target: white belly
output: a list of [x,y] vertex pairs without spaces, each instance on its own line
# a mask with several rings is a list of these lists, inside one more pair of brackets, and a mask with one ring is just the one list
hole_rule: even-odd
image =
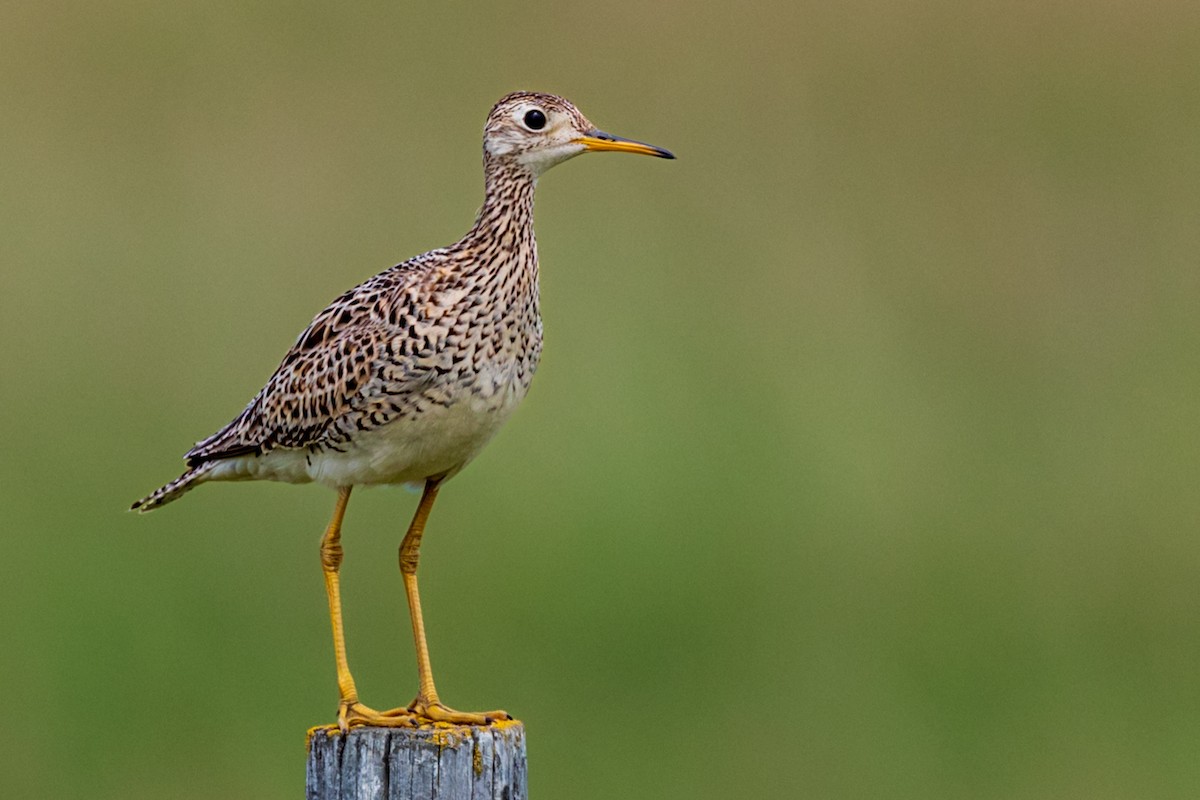
[[[236,457],[220,462],[208,476],[207,480],[273,480],[294,483],[319,482],[332,487],[364,485],[420,483],[430,476],[455,474],[477,455],[510,416],[527,392],[527,384],[517,381],[501,381],[499,390],[486,395],[467,391],[449,406],[429,404],[415,417],[400,419],[371,430],[356,432],[350,441],[337,446],[341,451],[330,448],[317,450],[277,448],[261,456]],[[497,384],[488,376],[490,388]]]
[[515,402],[506,406],[487,408],[473,402],[462,402],[449,407],[431,406],[414,419],[404,419],[356,436],[343,452],[328,450],[310,457],[307,472],[310,479],[332,486],[409,483],[422,481],[429,476],[455,473],[473,459],[491,439],[515,409]]

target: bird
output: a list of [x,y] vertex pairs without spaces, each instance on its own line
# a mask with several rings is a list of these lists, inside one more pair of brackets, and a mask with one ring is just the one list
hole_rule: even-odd
[[[145,513],[172,502],[204,482],[258,480],[324,484],[337,492],[333,513],[319,543],[332,632],[339,697],[337,725],[343,732],[354,726],[412,727],[435,722],[483,726],[513,718],[505,711],[460,712],[442,703],[434,682],[418,590],[419,551],[428,518],[442,485],[474,460],[527,394],[541,355],[543,330],[539,301],[539,263],[533,224],[534,193],[539,177],[549,168],[586,152],[612,151],[674,159],[670,150],[600,131],[565,97],[521,90],[502,97],[490,110],[483,129],[484,200],[469,231],[454,244],[421,254],[387,269],[339,296],[304,329],[265,385],[233,420],[186,452],[184,473],[133,504],[131,510]],[[354,487],[400,484],[422,491],[417,508],[399,547],[400,572],[407,600],[417,662],[418,691],[412,703],[389,710],[377,710],[361,702],[347,659],[340,589],[342,519]]]

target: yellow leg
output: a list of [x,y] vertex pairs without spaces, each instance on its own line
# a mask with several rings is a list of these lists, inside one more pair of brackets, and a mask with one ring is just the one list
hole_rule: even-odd
[[426,522],[437,495],[441,478],[427,479],[422,497],[399,551],[399,562],[408,603],[417,659],[419,686],[418,695],[406,709],[397,709],[387,713],[396,717],[412,716],[418,721],[440,721],[462,724],[484,725],[496,721],[512,719],[506,712],[499,710],[483,712],[460,712],[449,708],[440,702],[434,683],[422,614],[416,574],[419,560],[419,549]]
[[384,715],[359,703],[355,683],[349,668],[346,650],[340,595],[339,571],[343,556],[340,535],[342,521],[351,491],[351,487],[342,487],[339,492],[333,516],[322,538],[320,552],[329,605],[339,692],[338,727],[344,732],[352,725],[378,725],[389,726],[412,725],[412,721],[403,717]]

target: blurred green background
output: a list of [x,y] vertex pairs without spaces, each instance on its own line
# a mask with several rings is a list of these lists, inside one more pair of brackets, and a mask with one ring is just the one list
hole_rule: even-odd
[[[316,543],[334,502],[328,489],[264,484],[209,486],[144,519],[123,512],[130,502],[179,472],[181,452],[241,410],[312,315],[346,287],[465,232],[481,199],[480,130],[491,103],[517,87],[564,93],[605,129],[674,149],[679,161],[589,155],[545,176],[537,198],[547,349],[530,398],[491,448],[443,492],[423,548],[422,585],[439,689],[458,708],[505,706],[527,722],[534,798],[1168,798],[1200,795],[1200,568],[1197,399],[1200,389],[1200,6],[1193,2],[613,3],[604,4],[12,3],[0,7],[0,503],[2,510],[0,794],[7,798],[292,798],[302,793],[305,728],[333,719],[337,695]],[[399,489],[358,492],[347,516],[345,587],[350,656],[365,702],[382,707],[409,701],[416,677],[394,552],[417,498]]]

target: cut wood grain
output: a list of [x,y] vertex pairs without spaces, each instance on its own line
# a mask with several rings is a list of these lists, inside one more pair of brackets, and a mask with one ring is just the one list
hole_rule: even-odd
[[357,727],[345,735],[336,729],[317,729],[309,733],[305,796],[310,800],[527,800],[527,763],[524,728],[517,720],[485,726],[457,726],[440,724],[416,728]]

